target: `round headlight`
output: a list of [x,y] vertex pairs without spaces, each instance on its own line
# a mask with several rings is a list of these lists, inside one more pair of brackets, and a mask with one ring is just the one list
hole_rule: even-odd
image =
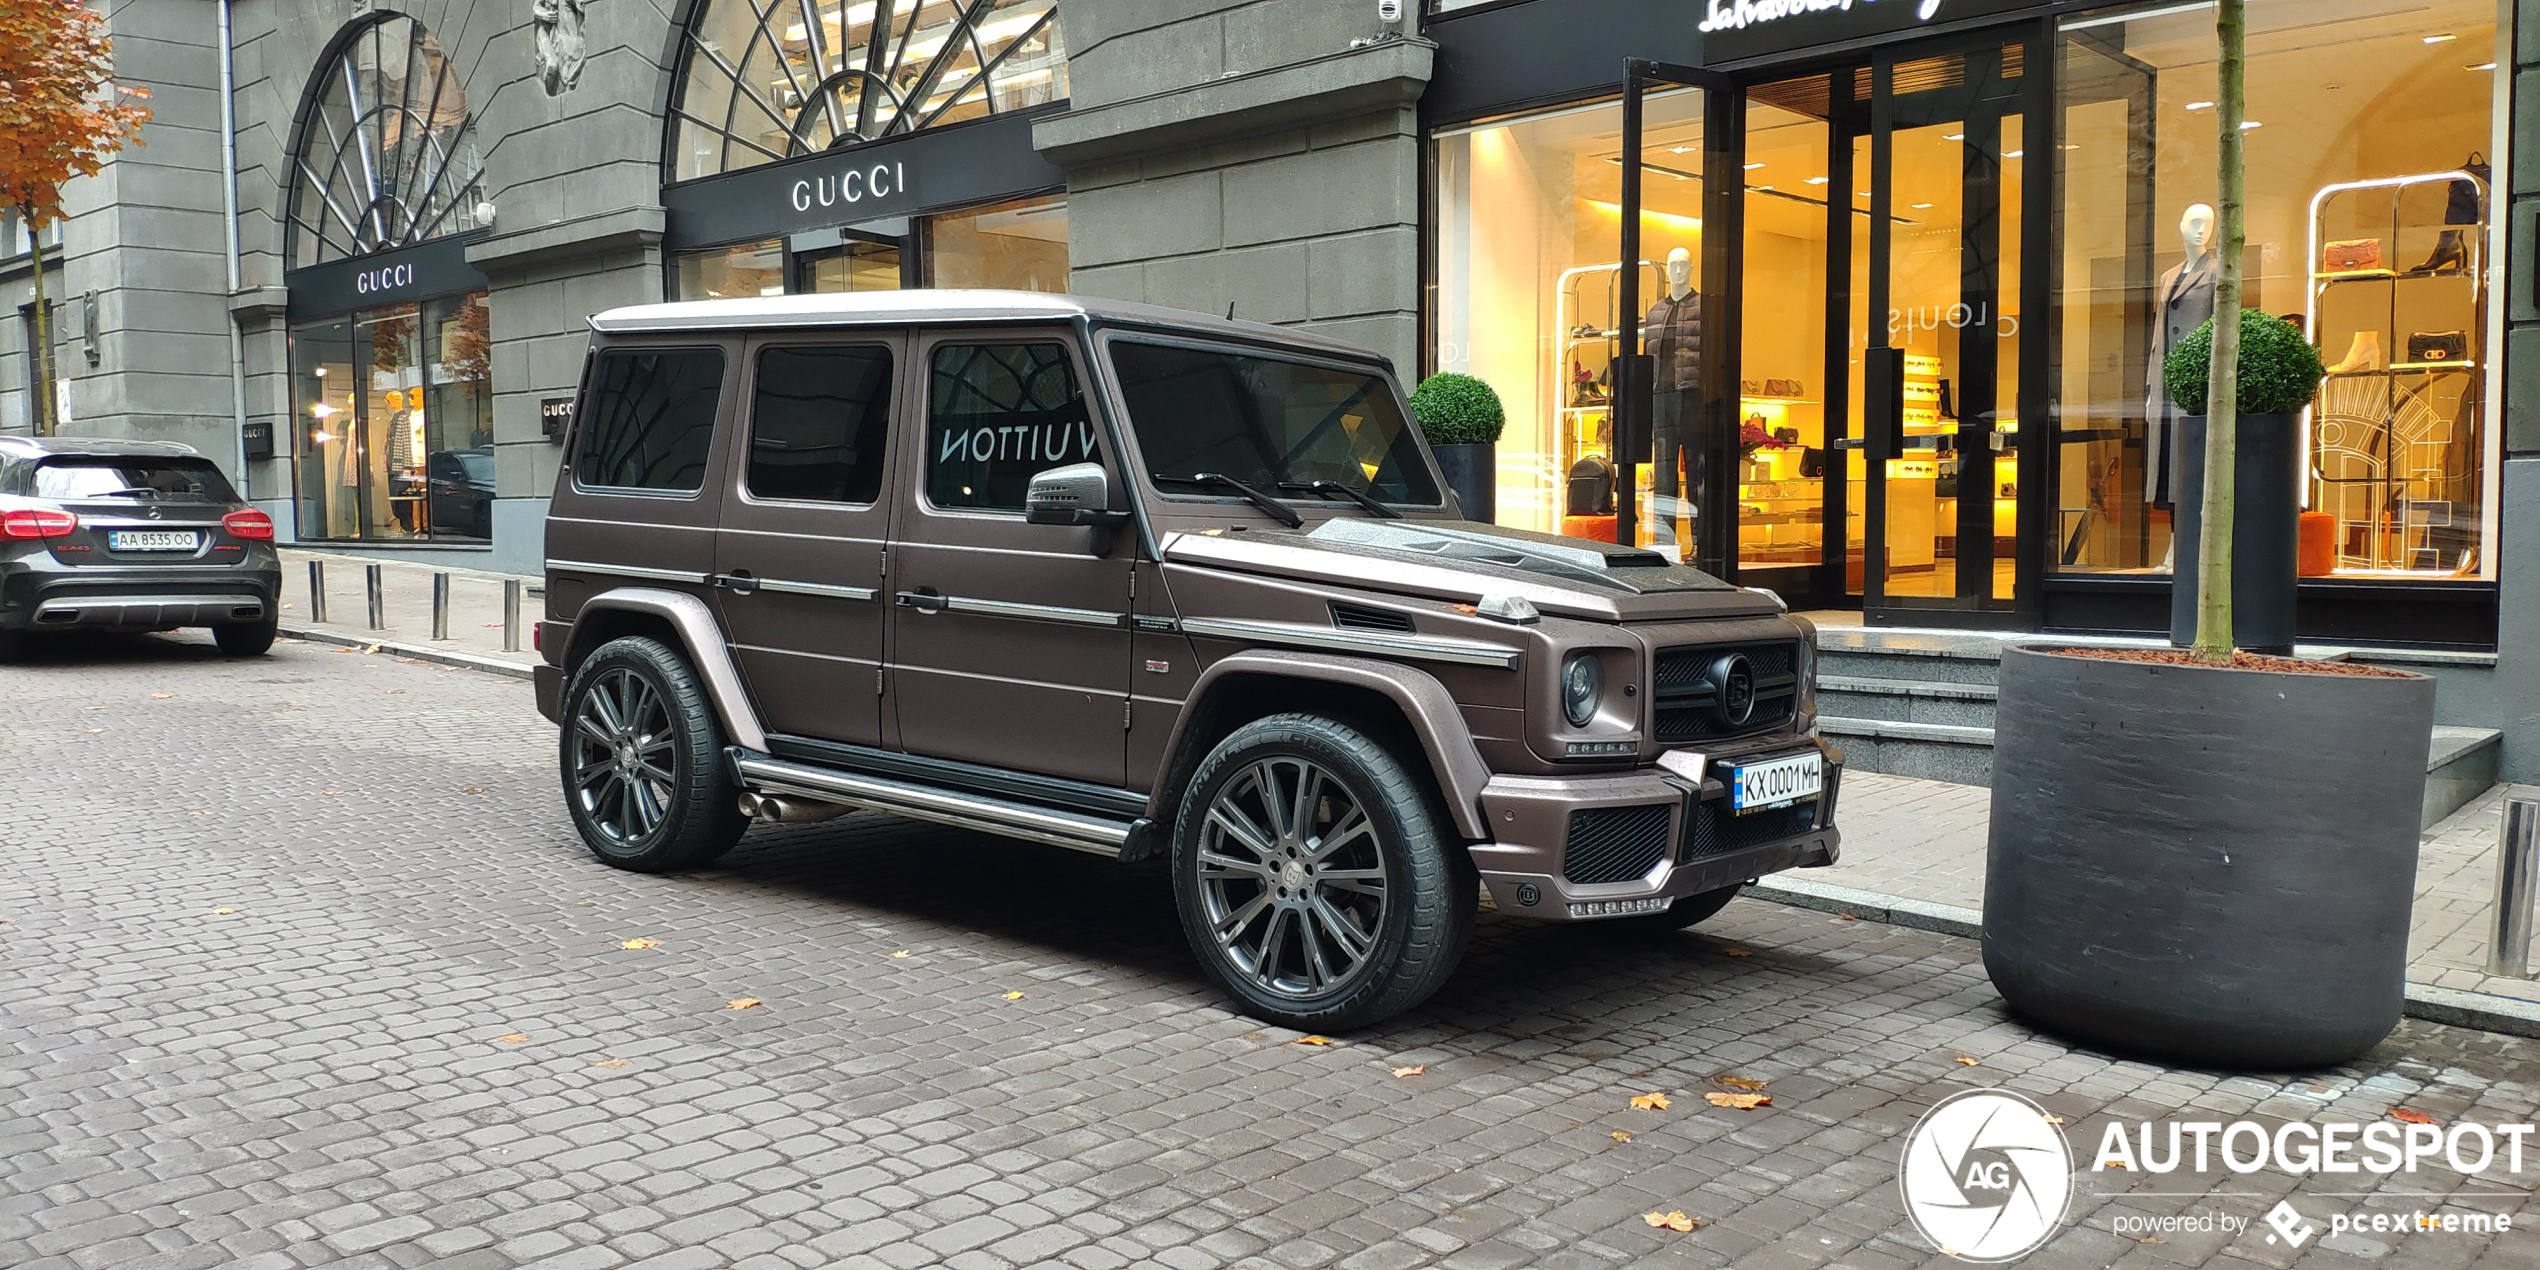
[[1561,678],[1563,710],[1567,720],[1574,727],[1584,727],[1594,716],[1602,687],[1601,667],[1594,653],[1574,653],[1565,664]]

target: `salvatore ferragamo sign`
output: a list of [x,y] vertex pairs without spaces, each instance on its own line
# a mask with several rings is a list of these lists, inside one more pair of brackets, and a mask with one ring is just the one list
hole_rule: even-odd
[[2037,0],[1699,0],[1703,64],[1715,66],[1773,55],[1905,34],[1973,18],[1997,17],[2059,6]]

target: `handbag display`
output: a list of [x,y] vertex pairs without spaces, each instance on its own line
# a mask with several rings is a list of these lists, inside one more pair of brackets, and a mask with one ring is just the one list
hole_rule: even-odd
[[2466,333],[2462,331],[2414,332],[2407,338],[2407,360],[2412,363],[2441,362],[2459,362],[2467,360],[2468,346]]
[[2321,265],[2322,272],[2346,272],[2378,269],[2382,267],[2382,244],[2379,238],[2331,241],[2323,247]]
[[1615,466],[1603,455],[1587,454],[1571,465],[1567,479],[1567,514],[1574,516],[1601,516],[1615,514]]

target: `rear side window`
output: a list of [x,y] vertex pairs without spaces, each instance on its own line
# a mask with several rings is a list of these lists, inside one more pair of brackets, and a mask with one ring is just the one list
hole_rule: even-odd
[[746,486],[754,497],[869,505],[879,497],[891,416],[891,354],[885,347],[771,347],[759,355]]
[[577,482],[585,486],[674,491],[700,490],[710,453],[724,362],[719,349],[614,350],[599,357],[581,425],[574,470]]
[[141,501],[237,502],[231,485],[210,461],[197,458],[147,458],[92,456],[49,457],[33,470],[32,495],[47,500],[97,500],[123,498]]
[[932,505],[945,508],[1022,511],[1030,477],[1050,467],[1099,460],[1095,432],[1064,346],[1053,343],[942,345],[933,354],[927,437],[927,494]]

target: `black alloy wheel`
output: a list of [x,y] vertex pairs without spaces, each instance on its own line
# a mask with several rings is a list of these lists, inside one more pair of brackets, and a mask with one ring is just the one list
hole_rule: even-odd
[[576,669],[566,697],[566,719],[560,735],[560,768],[569,811],[586,845],[606,864],[639,872],[663,872],[704,864],[726,852],[748,826],[737,805],[737,791],[722,760],[724,741],[710,702],[685,659],[658,641],[628,636],[602,646]]

